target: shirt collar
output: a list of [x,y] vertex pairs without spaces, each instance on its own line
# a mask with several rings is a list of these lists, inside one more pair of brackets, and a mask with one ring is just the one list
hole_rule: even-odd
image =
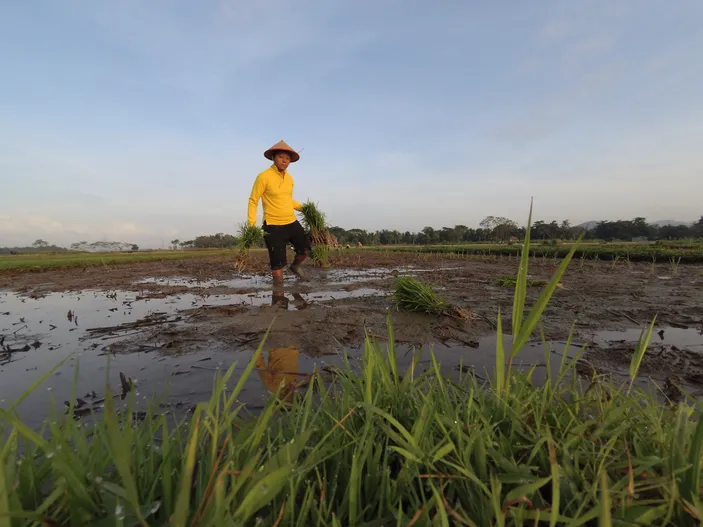
[[270,168],[276,175],[281,176],[285,178],[286,175],[289,175],[286,169],[282,175],[274,164],[272,164]]

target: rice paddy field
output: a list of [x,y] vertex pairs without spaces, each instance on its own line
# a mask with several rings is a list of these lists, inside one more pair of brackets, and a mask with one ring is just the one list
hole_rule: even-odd
[[240,250],[0,258],[0,494],[0,527],[15,525],[379,525],[700,525],[703,514],[701,491],[703,364],[703,271],[700,248],[649,244],[545,247],[527,242],[527,246],[491,246],[330,250],[321,263],[306,265],[309,282],[299,282],[288,274],[283,288],[274,287],[268,275],[265,250],[252,249],[243,260]]
[[[530,256],[537,258],[564,258],[575,247],[574,258],[601,261],[609,261],[667,263],[703,263],[703,241],[695,240],[684,242],[639,242],[625,243],[583,242],[578,244],[571,242],[555,242],[549,241],[532,243],[530,247]],[[521,243],[497,244],[445,245],[413,246],[389,246],[382,249],[386,251],[415,252],[437,254],[456,254],[490,256],[494,255],[509,256],[518,256],[522,250]]]

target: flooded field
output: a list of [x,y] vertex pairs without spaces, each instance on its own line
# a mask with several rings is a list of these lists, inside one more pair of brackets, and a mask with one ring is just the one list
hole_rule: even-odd
[[[273,290],[262,255],[255,256],[246,272],[237,274],[228,258],[143,263],[100,268],[54,270],[35,273],[4,272],[0,276],[0,404],[7,407],[50,370],[64,361],[18,408],[28,424],[38,425],[54,403],[60,412],[66,401],[77,399],[81,409],[100,408],[107,381],[118,395],[124,389],[133,390],[141,403],[158,394],[168,411],[184,411],[209,395],[214,372],[235,364],[241,372],[270,327],[263,358],[239,399],[255,410],[285,376],[302,378],[316,369],[340,365],[345,351],[353,358],[359,357],[365,334],[383,342],[387,337],[386,318],[391,314],[402,370],[407,367],[412,350],[432,347],[448,375],[469,367],[479,376],[489,377],[494,363],[496,317],[500,307],[505,328],[509,328],[513,288],[497,285],[498,278],[516,273],[517,259],[447,258],[370,252],[336,256],[330,269],[307,267],[311,280],[302,283],[289,276],[283,289]],[[656,315],[658,325],[640,373],[663,387],[676,385],[698,397],[703,391],[703,267],[681,265],[675,273],[667,266],[632,265],[591,262],[573,262],[544,315],[544,329],[554,364],[581,345],[588,348],[579,369],[585,376],[596,372],[626,377],[631,355],[642,328]],[[431,284],[450,301],[473,312],[468,321],[395,311],[390,294],[397,274],[412,275]],[[544,379],[545,350],[537,340],[518,358],[524,368],[537,364],[536,379]],[[549,278],[556,263],[537,259],[529,267],[534,278]],[[575,323],[575,347],[565,352],[565,340]],[[531,287],[528,305],[539,295],[540,287]]]

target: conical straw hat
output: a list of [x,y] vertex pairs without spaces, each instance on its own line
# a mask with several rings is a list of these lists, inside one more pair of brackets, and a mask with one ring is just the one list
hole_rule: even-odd
[[274,153],[277,151],[285,151],[289,153],[291,157],[291,162],[295,162],[299,160],[300,157],[298,153],[294,150],[286,143],[282,140],[264,152],[264,156],[269,160],[273,160]]

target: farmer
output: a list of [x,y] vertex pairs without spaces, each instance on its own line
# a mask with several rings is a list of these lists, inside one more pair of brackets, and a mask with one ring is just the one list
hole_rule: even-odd
[[286,245],[291,242],[295,251],[295,259],[288,269],[300,279],[306,279],[300,268],[311,247],[307,234],[295,215],[295,211],[301,211],[302,205],[293,198],[294,179],[287,171],[289,164],[299,160],[300,155],[284,142],[280,141],[264,152],[264,157],[273,161],[271,167],[258,174],[253,186],[248,204],[248,221],[251,226],[256,225],[258,203],[261,198],[263,206],[263,229],[265,233],[264,240],[269,254],[270,266],[274,282],[282,282],[284,270],[287,264]]

